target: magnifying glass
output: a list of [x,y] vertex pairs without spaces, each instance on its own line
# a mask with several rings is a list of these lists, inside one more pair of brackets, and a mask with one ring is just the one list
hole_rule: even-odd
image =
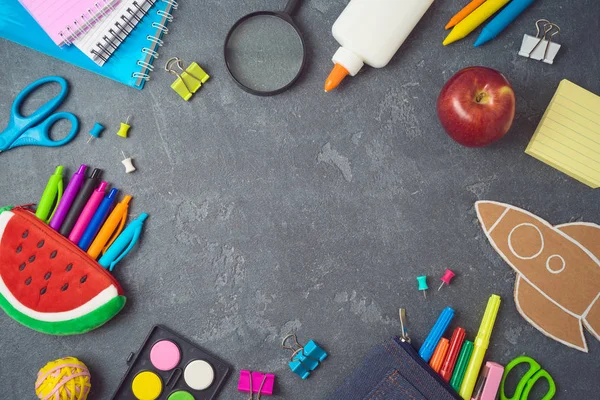
[[289,0],[283,12],[269,11],[253,12],[239,19],[232,27],[228,33],[225,41],[224,52],[226,66],[234,81],[243,89],[252,94],[262,96],[269,96],[281,93],[290,88],[300,76],[305,64],[306,47],[302,34],[291,17],[301,0]]

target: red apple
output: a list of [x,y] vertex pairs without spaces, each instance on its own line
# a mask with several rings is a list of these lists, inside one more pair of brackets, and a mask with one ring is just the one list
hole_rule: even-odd
[[482,147],[490,144],[500,139],[507,133],[511,126],[515,115],[515,96],[511,84],[501,73],[493,69],[485,67],[469,67],[458,72],[445,84],[439,95],[437,103],[437,114],[442,125],[450,137],[460,144],[469,147]]

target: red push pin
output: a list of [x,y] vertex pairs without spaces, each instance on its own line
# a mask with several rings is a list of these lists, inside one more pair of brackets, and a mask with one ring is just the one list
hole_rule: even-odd
[[446,269],[444,274],[442,278],[441,279],[442,282],[438,289],[438,291],[445,285],[443,284],[450,285],[450,281],[455,277],[455,273],[451,270],[450,269]]

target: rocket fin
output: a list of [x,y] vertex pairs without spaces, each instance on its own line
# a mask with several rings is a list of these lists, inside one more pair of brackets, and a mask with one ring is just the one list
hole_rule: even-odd
[[588,349],[583,332],[583,326],[580,318],[571,314],[564,309],[554,303],[535,287],[530,284],[519,274],[516,279],[514,296],[516,305],[519,312],[529,323],[545,335],[555,340],[568,346],[587,353]]
[[595,300],[586,311],[583,316],[584,325],[591,334],[595,336],[596,339],[600,341],[600,292],[598,296]]
[[600,226],[592,223],[578,222],[573,223],[569,223],[555,226],[555,228],[561,231],[569,236],[579,243],[597,258],[600,259]]

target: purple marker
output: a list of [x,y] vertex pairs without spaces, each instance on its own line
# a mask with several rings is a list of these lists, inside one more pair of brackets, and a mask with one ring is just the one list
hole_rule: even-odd
[[85,173],[87,169],[87,165],[82,164],[77,172],[72,177],[67,187],[64,192],[61,200],[49,224],[50,227],[57,231],[59,231],[77,194],[81,188],[85,179]]

